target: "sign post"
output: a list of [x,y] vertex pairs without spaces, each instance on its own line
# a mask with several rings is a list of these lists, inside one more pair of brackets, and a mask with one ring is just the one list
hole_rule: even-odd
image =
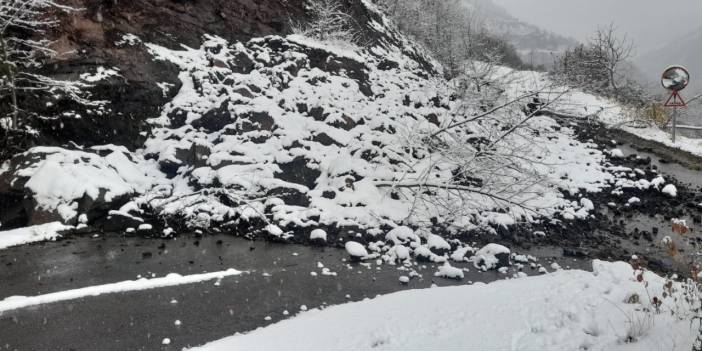
[[689,83],[690,77],[689,72],[683,66],[671,66],[666,69],[663,74],[661,79],[661,83],[664,88],[669,91],[670,95],[663,106],[673,108],[672,117],[672,142],[676,143],[677,119],[677,109],[687,107],[687,105],[680,94],[680,91],[686,88]]

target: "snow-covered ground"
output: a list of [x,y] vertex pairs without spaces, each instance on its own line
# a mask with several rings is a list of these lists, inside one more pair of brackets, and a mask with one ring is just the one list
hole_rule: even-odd
[[[610,127],[620,129],[644,139],[654,141],[670,147],[682,150],[698,156],[702,156],[702,139],[692,138],[678,135],[674,144],[670,132],[661,129],[655,124],[645,125],[641,123],[641,116],[636,116],[617,102],[607,98],[584,92],[578,89],[571,89],[563,96],[549,109],[575,116],[595,118]],[[513,85],[519,91],[532,90],[549,86],[553,84],[546,73],[540,72],[517,72],[512,73],[520,78],[515,81],[524,82]],[[551,94],[555,95],[566,89],[562,87],[553,90]]]
[[[218,340],[192,350],[211,351],[297,350],[316,351],[377,350],[392,351],[431,350],[454,351],[532,350],[536,351],[605,350],[609,351],[640,350],[690,350],[696,328],[684,314],[684,302],[675,302],[672,297],[663,298],[667,280],[649,272],[642,273],[642,283],[637,280],[638,273],[628,263],[593,261],[594,271],[562,270],[541,276],[508,280],[487,284],[405,291],[364,301],[304,312],[295,317],[255,331]],[[663,301],[658,312],[651,301],[655,298]],[[678,284],[671,284],[672,290],[678,289]]]

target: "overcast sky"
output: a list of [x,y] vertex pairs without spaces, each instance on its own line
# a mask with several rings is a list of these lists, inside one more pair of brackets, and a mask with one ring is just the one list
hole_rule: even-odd
[[626,32],[635,42],[639,54],[661,47],[669,36],[680,36],[702,27],[702,0],[676,0],[672,1],[660,0],[492,0],[509,11],[513,16],[551,31],[580,40],[587,39],[598,25],[607,25],[614,22],[622,32]]

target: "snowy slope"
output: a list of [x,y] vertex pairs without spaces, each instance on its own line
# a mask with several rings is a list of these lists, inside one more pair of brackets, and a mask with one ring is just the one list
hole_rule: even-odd
[[[647,125],[641,124],[642,117],[635,115],[619,103],[610,99],[584,92],[578,89],[570,89],[568,93],[563,96],[558,103],[554,104],[553,110],[574,116],[593,118],[612,128],[620,129],[644,139],[654,141],[670,147],[682,150],[698,156],[702,156],[702,139],[682,136],[678,135],[676,144],[672,142],[670,132],[663,130],[654,124]],[[543,73],[534,72],[533,74],[539,76],[542,85],[551,84],[549,78]],[[566,90],[565,86],[555,90]]]
[[670,314],[684,304],[665,298],[657,314],[648,297],[661,296],[667,280],[647,272],[642,276],[649,286],[636,280],[636,274],[629,264],[593,261],[594,272],[576,271],[559,271],[547,275],[468,286],[405,291],[365,301],[305,312],[294,318],[245,334],[222,339],[191,350],[215,351],[220,350],[299,350],[318,351],[366,350],[403,351],[422,350],[463,351],[530,350],[539,351],[602,350],[615,351],[632,350],[690,350],[694,336],[689,321]]
[[[267,234],[288,239],[301,228],[352,226],[368,230],[404,222],[420,226],[433,216],[461,229],[490,225],[508,225],[520,220],[561,213],[567,218],[584,218],[589,214],[580,201],[565,200],[564,192],[573,196],[583,192],[600,192],[616,182],[616,177],[606,164],[607,158],[595,145],[574,140],[574,131],[546,117],[532,118],[523,129],[495,148],[523,158],[516,171],[503,170],[490,176],[514,184],[514,190],[534,172],[540,181],[518,190],[513,201],[524,206],[500,204],[480,193],[454,200],[445,209],[423,201],[401,186],[431,179],[433,184],[451,184],[455,164],[417,140],[468,114],[477,114],[450,98],[456,93],[451,83],[422,75],[417,63],[399,51],[341,47],[298,36],[257,38],[247,43],[228,43],[223,38],[211,37],[198,49],[174,50],[146,43],[156,59],[169,61],[181,67],[182,86],[173,101],[164,107],[162,116],[151,121],[157,126],[143,151],[146,159],[155,159],[172,179],[157,190],[167,195],[160,199],[151,193],[135,201],[154,205],[163,215],[184,218],[189,225],[202,228],[229,223],[239,225],[267,215]],[[499,124],[468,123],[460,133],[493,137],[523,117],[518,104],[511,109],[494,113]],[[495,80],[504,82],[506,92],[498,101],[506,101],[539,84],[531,73],[499,69]],[[462,144],[462,140],[449,135],[443,142]],[[454,196],[438,187],[436,198]],[[241,71],[241,62],[247,62],[249,68]],[[507,211],[493,211],[496,205]]]

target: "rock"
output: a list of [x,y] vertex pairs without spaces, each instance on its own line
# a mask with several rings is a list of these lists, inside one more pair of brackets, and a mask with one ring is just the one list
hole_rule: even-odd
[[182,166],[186,166],[201,167],[206,165],[206,161],[211,153],[209,146],[203,144],[193,143],[188,147],[180,147],[175,149],[174,158],[165,159],[159,160],[159,167],[162,172],[166,173],[169,178],[175,177],[179,168]]
[[588,252],[581,249],[573,248],[563,248],[563,256],[566,257],[585,258],[589,257],[589,253]]
[[117,233],[126,231],[127,228],[136,228],[145,222],[143,219],[129,214],[117,211],[110,211],[108,215],[104,220],[102,224],[102,230],[105,232],[117,232]]
[[199,129],[201,128],[210,133],[221,130],[226,126],[232,123],[234,119],[230,110],[230,100],[227,99],[221,103],[219,107],[210,110],[205,113],[199,118],[193,121],[191,124],[194,128]]
[[309,167],[310,162],[302,156],[298,156],[290,162],[278,165],[282,171],[274,176],[279,179],[289,182],[306,186],[311,189],[315,187],[315,183],[317,179],[321,174],[320,170]]
[[614,158],[623,158],[624,156],[624,152],[623,154],[622,150],[618,149],[615,148],[615,149],[610,150],[610,156]]
[[397,62],[388,60],[384,60],[380,62],[377,67],[381,70],[390,70],[399,68],[399,64]]
[[324,121],[329,114],[327,113],[325,114],[324,108],[319,106],[315,106],[309,110],[308,114],[318,121]]

